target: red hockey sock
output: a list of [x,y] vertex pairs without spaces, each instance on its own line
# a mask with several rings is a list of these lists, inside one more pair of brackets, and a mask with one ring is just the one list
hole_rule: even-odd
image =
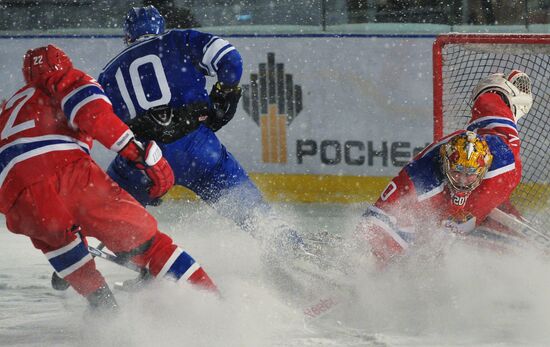
[[150,273],[156,277],[168,277],[177,280],[184,279],[200,288],[209,290],[214,292],[218,292],[217,287],[198,263],[188,254],[176,246],[170,237],[163,233],[159,232],[154,237],[152,245],[144,254],[137,256],[132,259],[135,263],[141,266],[148,266]]
[[64,277],[78,293],[86,297],[91,293],[96,291],[101,287],[106,285],[105,279],[97,269],[96,270],[95,262],[92,260],[87,262],[81,267],[70,274]]

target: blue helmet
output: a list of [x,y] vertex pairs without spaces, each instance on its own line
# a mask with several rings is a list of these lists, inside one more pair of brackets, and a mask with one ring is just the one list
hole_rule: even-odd
[[165,23],[164,19],[157,9],[151,5],[144,7],[132,8],[127,14],[124,25],[125,43],[131,43],[135,41],[140,37],[146,35],[157,35],[163,33],[165,29]]

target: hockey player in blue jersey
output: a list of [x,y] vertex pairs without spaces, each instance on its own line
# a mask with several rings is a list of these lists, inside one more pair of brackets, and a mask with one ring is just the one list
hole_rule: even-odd
[[[255,232],[258,224],[257,218],[269,217],[278,220],[240,164],[214,134],[234,117],[241,94],[239,84],[242,73],[242,60],[240,54],[228,41],[213,35],[193,30],[170,30],[165,32],[164,19],[154,6],[130,9],[124,24],[125,41],[129,46],[108,63],[99,76],[99,82],[112,102],[116,114],[127,123],[136,135],[143,140],[156,140],[174,172],[176,184],[187,187],[212,206],[222,215],[232,219],[245,230]],[[122,157],[118,155],[108,168],[109,175],[120,185],[144,205],[156,203],[147,194],[149,182],[143,173]],[[280,220],[274,229],[282,230],[285,242],[302,242],[294,230]],[[208,94],[205,76],[217,76],[217,81]],[[223,198],[224,204],[217,204]]]

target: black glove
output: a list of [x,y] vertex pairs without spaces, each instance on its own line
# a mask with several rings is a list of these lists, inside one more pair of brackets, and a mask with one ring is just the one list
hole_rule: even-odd
[[138,116],[126,123],[139,139],[147,141],[153,140],[163,143],[170,143],[175,141],[198,128],[201,122],[208,117],[209,112],[207,103],[197,103],[174,109],[168,105],[157,106],[147,110],[145,114]]
[[214,85],[210,93],[210,98],[212,105],[212,109],[206,123],[213,131],[217,131],[229,122],[234,116],[236,112],[238,103],[241,97],[241,88],[238,86],[227,86],[220,82],[214,83]]

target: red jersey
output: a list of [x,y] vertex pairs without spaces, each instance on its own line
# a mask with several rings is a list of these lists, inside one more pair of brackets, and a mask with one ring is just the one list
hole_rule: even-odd
[[5,213],[23,189],[51,175],[69,163],[84,157],[88,157],[94,138],[111,150],[118,151],[124,147],[133,136],[129,129],[113,112],[110,102],[99,85],[92,77],[77,69],[72,69],[61,76],[52,76],[45,84],[45,91],[30,84],[25,86],[8,99],[2,109],[0,117],[0,212]]
[[481,184],[471,192],[468,197],[451,195],[441,168],[440,147],[453,136],[464,131],[460,130],[430,145],[402,169],[381,194],[374,207],[369,208],[364,216],[391,235],[404,249],[416,229],[438,229],[444,221],[451,220],[457,222],[462,232],[469,232],[486,219],[491,210],[506,202],[520,181],[521,175],[520,142],[516,125],[512,112],[497,94],[487,93],[477,99],[472,112],[472,116],[467,126],[466,130],[475,131],[485,139],[493,156],[493,161]]

